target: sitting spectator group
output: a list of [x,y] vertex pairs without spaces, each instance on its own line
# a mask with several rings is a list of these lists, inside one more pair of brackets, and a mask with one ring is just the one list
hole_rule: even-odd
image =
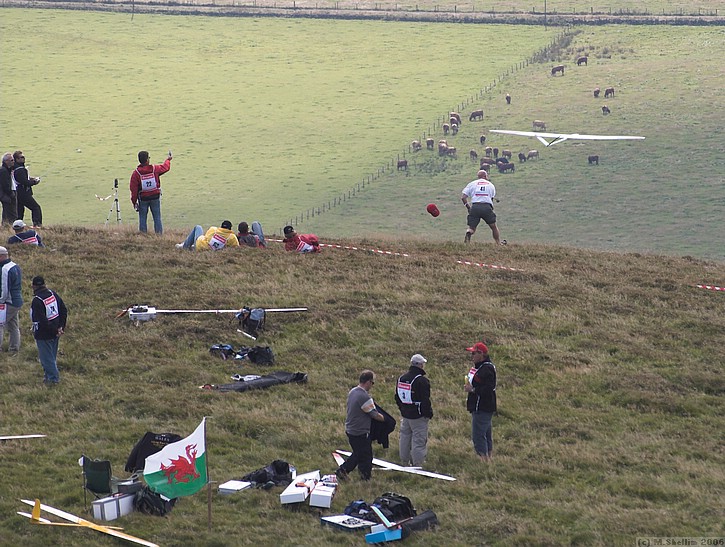
[[[244,246],[254,248],[266,248],[267,246],[261,224],[256,221],[252,223],[251,228],[247,222],[239,222],[237,234],[232,231],[232,222],[224,219],[220,227],[212,226],[205,233],[201,225],[196,225],[182,243],[177,243],[175,247],[190,250],[218,250],[228,247],[237,247]],[[320,252],[320,244],[317,236],[313,234],[297,234],[292,225],[283,227],[285,251],[295,251],[301,253],[315,253]]]

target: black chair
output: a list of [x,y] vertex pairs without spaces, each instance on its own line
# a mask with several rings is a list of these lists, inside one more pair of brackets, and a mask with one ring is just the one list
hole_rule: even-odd
[[114,492],[114,487],[117,480],[112,474],[111,461],[91,459],[82,454],[81,461],[83,479],[84,499],[85,508],[88,509],[87,492],[91,492],[94,496],[96,500],[110,495]]

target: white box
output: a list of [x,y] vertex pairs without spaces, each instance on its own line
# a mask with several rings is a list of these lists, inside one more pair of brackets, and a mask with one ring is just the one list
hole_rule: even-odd
[[334,496],[336,491],[336,486],[328,486],[320,482],[315,487],[310,494],[309,505],[315,507],[330,508]]
[[93,512],[94,518],[99,520],[110,521],[129,514],[133,512],[134,506],[133,504],[135,496],[134,494],[114,494],[116,495],[92,501]]
[[370,521],[342,514],[344,515],[334,515],[325,517],[321,517],[321,524],[326,525],[345,530],[357,530],[376,525],[375,522]]
[[231,494],[251,487],[252,482],[233,480],[231,480],[219,485],[218,489],[220,494]]
[[311,491],[320,479],[319,469],[305,474],[297,475],[296,479],[280,494],[280,500],[281,504],[299,503],[305,501],[309,496]]

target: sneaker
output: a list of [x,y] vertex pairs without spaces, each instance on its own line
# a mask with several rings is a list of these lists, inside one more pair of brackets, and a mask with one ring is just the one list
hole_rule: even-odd
[[349,478],[348,474],[344,469],[340,467],[335,472],[335,474],[337,478],[340,482],[345,481]]
[[466,232],[464,240],[465,243],[470,243],[471,237],[472,234],[470,232]]
[[176,243],[175,246],[178,250],[179,249],[183,248],[183,243]]
[[505,239],[501,240],[500,244],[501,246],[505,246],[507,245],[507,241],[508,240]]

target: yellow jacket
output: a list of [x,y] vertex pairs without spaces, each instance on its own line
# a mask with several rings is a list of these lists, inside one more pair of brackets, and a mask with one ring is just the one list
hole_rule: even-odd
[[218,250],[227,247],[238,247],[239,243],[235,234],[232,230],[211,226],[204,235],[198,237],[195,243],[195,247],[197,251],[206,250]]

